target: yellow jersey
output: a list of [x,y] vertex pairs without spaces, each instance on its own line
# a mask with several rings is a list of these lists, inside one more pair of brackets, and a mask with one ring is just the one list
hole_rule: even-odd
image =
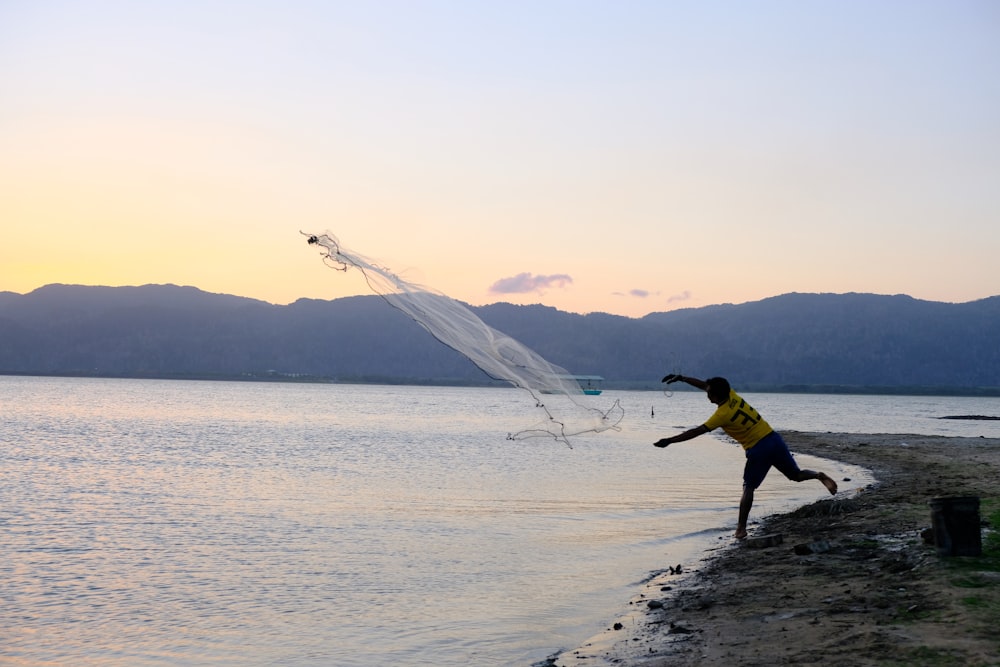
[[749,449],[766,436],[773,430],[760,414],[732,389],[728,401],[719,406],[713,415],[703,425],[710,431],[720,427],[731,437],[741,444],[744,449]]

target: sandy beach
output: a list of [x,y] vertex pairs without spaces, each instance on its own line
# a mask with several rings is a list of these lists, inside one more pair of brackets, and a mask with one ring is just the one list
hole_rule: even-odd
[[1000,556],[988,548],[990,528],[983,529],[984,557],[943,557],[920,534],[931,527],[931,498],[978,495],[982,520],[1000,510],[1000,438],[951,438],[898,434],[845,434],[782,432],[792,451],[860,465],[873,471],[877,483],[860,491],[842,479],[840,494],[790,513],[769,517],[751,525],[750,540],[780,533],[782,543],[764,547],[728,540],[700,563],[684,564],[680,575],[668,564],[639,591],[620,618],[581,647],[553,657],[549,664],[560,667],[628,666],[632,667],[810,665],[855,667],[866,665],[1000,666]]

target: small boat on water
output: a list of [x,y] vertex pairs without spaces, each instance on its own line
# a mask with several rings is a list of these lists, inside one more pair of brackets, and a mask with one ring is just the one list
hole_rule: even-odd
[[[585,395],[599,395],[603,392],[600,384],[605,379],[601,376],[595,375],[567,375],[559,377],[564,379],[576,381]],[[541,392],[548,394],[562,392],[556,392],[544,390]]]

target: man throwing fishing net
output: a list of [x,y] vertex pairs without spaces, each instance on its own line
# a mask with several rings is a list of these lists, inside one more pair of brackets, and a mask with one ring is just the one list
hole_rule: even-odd
[[760,414],[732,389],[726,378],[716,377],[705,380],[674,374],[665,376],[662,381],[668,384],[681,381],[707,392],[708,399],[718,406],[715,412],[704,424],[672,437],[660,439],[653,446],[664,448],[671,444],[689,440],[720,427],[731,437],[741,444],[747,456],[743,476],[744,483],[735,538],[741,540],[747,537],[747,523],[755,492],[773,465],[789,479],[796,482],[818,479],[832,495],[837,493],[837,483],[824,473],[800,469],[794,460],[786,444],[779,433],[773,430]]

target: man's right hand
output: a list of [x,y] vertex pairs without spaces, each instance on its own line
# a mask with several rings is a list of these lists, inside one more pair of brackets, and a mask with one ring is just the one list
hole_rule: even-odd
[[676,382],[681,380],[682,375],[678,374],[668,374],[660,381],[668,384]]

